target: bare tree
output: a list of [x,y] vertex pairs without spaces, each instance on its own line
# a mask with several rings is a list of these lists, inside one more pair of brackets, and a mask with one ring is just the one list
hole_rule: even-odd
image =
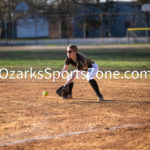
[[12,18],[13,14],[15,11],[15,9],[18,2],[19,4],[19,0],[1,0],[0,3],[0,16],[1,28],[1,32],[0,37],[3,38],[12,38]]

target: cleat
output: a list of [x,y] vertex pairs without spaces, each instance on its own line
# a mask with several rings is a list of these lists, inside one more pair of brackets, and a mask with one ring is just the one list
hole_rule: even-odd
[[98,98],[99,101],[104,101],[103,95],[100,95]]
[[69,98],[65,96],[61,97],[64,99],[68,99]]
[[72,94],[69,94],[68,97],[68,99],[72,99]]
[[66,96],[62,96],[63,99],[72,99],[72,94],[70,94]]
[[63,99],[68,99],[68,95],[63,95],[65,96],[62,96]]

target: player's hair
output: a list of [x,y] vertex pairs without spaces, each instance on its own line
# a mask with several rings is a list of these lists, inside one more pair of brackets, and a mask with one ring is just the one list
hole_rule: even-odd
[[75,52],[78,53],[78,49],[76,45],[68,45],[68,48],[72,49],[74,53]]

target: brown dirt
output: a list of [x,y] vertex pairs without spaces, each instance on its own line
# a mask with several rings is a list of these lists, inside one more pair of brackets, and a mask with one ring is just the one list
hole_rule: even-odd
[[[53,83],[51,81],[37,80],[30,81],[28,80],[6,80],[4,81],[0,80],[0,150],[9,150],[16,149],[20,150],[24,149],[26,150],[31,149],[35,150],[37,149],[41,150],[46,149],[84,149],[88,150],[99,149],[103,149],[144,150],[150,150],[150,83],[150,79],[144,80],[139,79],[137,80],[108,80],[105,79],[101,80],[97,80],[106,101],[102,102],[98,102],[95,95],[87,81],[76,80],[73,93],[74,98],[69,100],[64,100],[58,97],[55,93],[56,89],[64,83],[64,80],[60,80]],[[49,96],[45,97],[41,95],[44,90],[49,91]]]
[[[109,44],[111,45],[107,44],[109,45],[80,45],[78,46],[80,50],[81,49],[88,49],[86,50],[91,49],[89,50],[94,49],[109,49],[107,50],[114,49],[112,50],[121,49],[129,50],[136,49],[148,49],[149,51],[150,47],[150,44],[140,45],[115,45]],[[66,45],[50,45],[52,46],[46,45],[30,45],[32,46],[26,45],[28,46],[0,46],[0,51],[6,51],[11,50],[9,51],[26,50],[58,50],[56,49],[62,50],[66,49]]]

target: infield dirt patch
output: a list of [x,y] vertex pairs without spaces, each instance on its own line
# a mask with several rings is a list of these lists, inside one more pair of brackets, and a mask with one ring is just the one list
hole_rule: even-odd
[[[73,99],[67,100],[62,99],[55,94],[56,89],[65,82],[61,79],[55,82],[43,80],[12,80],[10,83],[10,80],[0,80],[0,150],[7,149],[7,150],[14,149],[37,149],[41,150],[48,149],[86,149],[90,150],[97,149],[125,149],[123,150],[132,149],[139,150],[143,149],[148,150],[150,149],[150,86],[150,81],[138,79],[139,80],[97,80],[101,91],[103,93],[105,100],[104,102],[98,102],[95,94],[87,81],[82,80],[76,81],[73,91]],[[42,94],[45,90],[49,92],[49,94],[46,98]]]

